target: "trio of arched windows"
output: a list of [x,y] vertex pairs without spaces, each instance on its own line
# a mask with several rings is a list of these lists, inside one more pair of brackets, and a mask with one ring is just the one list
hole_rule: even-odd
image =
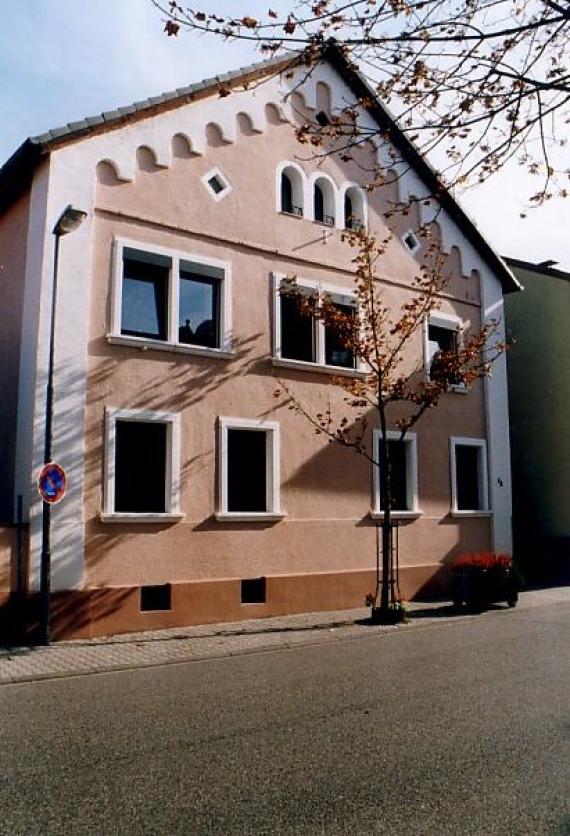
[[280,168],[278,184],[279,195],[278,210],[284,213],[311,219],[322,224],[356,230],[365,228],[367,220],[367,207],[363,191],[357,184],[345,184],[339,189],[329,175],[319,174],[307,181],[304,173],[295,163],[285,163]]

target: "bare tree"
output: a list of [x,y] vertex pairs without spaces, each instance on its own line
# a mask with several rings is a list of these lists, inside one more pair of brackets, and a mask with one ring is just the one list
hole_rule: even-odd
[[[468,387],[477,379],[489,374],[492,364],[507,346],[495,338],[496,321],[458,335],[451,346],[435,353],[426,372],[423,356],[421,335],[430,313],[439,307],[441,295],[448,281],[443,268],[444,257],[437,242],[428,243],[425,260],[401,309],[394,311],[385,299],[385,286],[377,274],[377,267],[391,240],[390,233],[382,241],[360,229],[345,234],[355,251],[355,308],[348,311],[329,296],[302,292],[293,276],[284,280],[280,289],[281,294],[295,299],[300,315],[321,319],[353,360],[354,365],[367,373],[362,376],[331,376],[331,382],[343,391],[345,410],[335,414],[329,402],[319,411],[307,404],[285,383],[274,393],[278,399],[285,392],[290,408],[304,417],[315,429],[316,433],[355,452],[379,469],[382,553],[382,567],[377,560],[376,587],[370,599],[373,617],[384,623],[392,623],[401,617],[398,577],[393,560],[393,488],[389,426],[399,429],[399,443],[428,410],[435,408],[450,387]],[[380,429],[379,451],[375,451],[370,441],[371,424]],[[428,240],[432,229],[425,225],[420,233]]]

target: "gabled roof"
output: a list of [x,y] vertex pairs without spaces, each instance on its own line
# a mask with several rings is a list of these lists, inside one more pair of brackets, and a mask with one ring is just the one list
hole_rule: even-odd
[[[58,147],[174,109],[228,88],[247,84],[262,76],[280,71],[299,63],[300,52],[276,57],[135,103],[63,126],[26,140],[0,170],[0,215],[30,186],[35,170],[41,159]],[[381,102],[360,72],[349,62],[336,42],[331,39],[323,49],[323,59],[328,60],[357,98],[367,102],[366,107],[385,135],[397,149],[403,158],[424,182],[430,194],[433,194],[457,224],[466,237],[500,280],[505,293],[520,290],[521,286],[507,265],[486,240],[472,219],[468,216],[443,183],[437,173],[399,127],[395,119]]]

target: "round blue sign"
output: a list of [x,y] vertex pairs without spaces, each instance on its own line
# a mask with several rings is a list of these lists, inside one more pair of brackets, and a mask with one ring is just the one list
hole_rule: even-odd
[[43,501],[49,504],[56,504],[64,497],[66,490],[66,475],[64,469],[58,464],[54,462],[49,462],[42,467],[38,477],[38,489]]

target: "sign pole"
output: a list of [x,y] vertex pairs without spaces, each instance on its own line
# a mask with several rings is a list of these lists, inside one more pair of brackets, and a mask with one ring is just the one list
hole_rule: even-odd
[[[44,498],[42,513],[42,545],[40,569],[40,644],[49,646],[51,639],[51,506]],[[57,287],[60,235],[55,235],[54,260],[51,317],[50,332],[48,374],[46,397],[46,417],[44,447],[44,465],[48,464],[52,457],[53,398],[54,349]]]

